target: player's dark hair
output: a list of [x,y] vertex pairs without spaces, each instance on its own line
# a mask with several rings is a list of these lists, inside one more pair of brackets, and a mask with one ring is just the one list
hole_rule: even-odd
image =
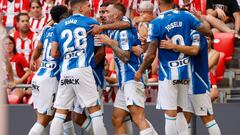
[[75,5],[79,3],[84,3],[88,1],[89,0],[70,0],[70,4],[71,8]]
[[59,21],[64,18],[64,16],[65,18],[68,12],[68,8],[66,6],[60,5],[56,5],[58,6],[54,6],[50,11],[51,16],[54,22],[59,23],[57,22],[61,22]]
[[173,4],[174,0],[161,0],[161,4],[166,4],[164,5]]
[[122,12],[123,15],[127,14],[126,13],[126,9],[124,5],[120,3],[115,3],[117,4],[113,4],[114,8],[115,8]]
[[104,2],[104,3],[99,6],[101,7],[106,7],[112,4],[113,4],[113,2],[107,1],[108,2]]
[[28,16],[26,17],[30,18],[28,14],[29,13],[19,13],[16,17],[17,22],[21,21],[20,20],[20,17],[23,16]]

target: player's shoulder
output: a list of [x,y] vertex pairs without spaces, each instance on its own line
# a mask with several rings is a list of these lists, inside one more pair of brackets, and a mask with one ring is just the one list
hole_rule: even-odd
[[86,21],[88,24],[98,24],[99,26],[99,22],[95,19],[87,16],[81,15],[80,18],[81,16],[82,20]]

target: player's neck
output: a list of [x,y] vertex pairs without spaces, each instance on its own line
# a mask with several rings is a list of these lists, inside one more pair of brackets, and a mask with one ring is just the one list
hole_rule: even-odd
[[166,5],[164,6],[160,6],[160,11],[163,12],[167,11],[172,9],[172,5]]

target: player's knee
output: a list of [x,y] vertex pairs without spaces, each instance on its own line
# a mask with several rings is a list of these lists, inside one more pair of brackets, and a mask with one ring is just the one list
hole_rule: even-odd
[[210,115],[206,116],[201,116],[202,122],[205,124],[213,120],[214,120],[214,119],[213,115]]
[[123,122],[124,124],[124,118],[123,117],[118,115],[118,113],[117,115],[116,113],[112,115],[112,122],[115,128],[116,127],[120,127],[122,124]]
[[136,113],[131,115],[132,117],[133,122],[137,124],[138,124],[145,121],[145,117],[143,113]]
[[177,110],[166,110],[164,111],[167,116],[172,117],[176,117],[177,115]]
[[48,116],[43,117],[45,116],[41,117],[38,117],[37,122],[44,126],[45,127],[47,127],[49,123],[52,119],[54,117]]
[[79,114],[75,113],[73,113],[72,118],[73,121],[80,126],[82,126],[82,125],[86,119],[86,116],[84,115]]

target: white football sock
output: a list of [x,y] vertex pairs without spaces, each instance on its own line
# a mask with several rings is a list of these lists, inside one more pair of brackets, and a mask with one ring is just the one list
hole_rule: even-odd
[[133,135],[133,130],[132,123],[130,115],[127,115],[125,119],[125,122],[127,131],[127,135]]
[[177,131],[178,135],[188,135],[188,125],[183,113],[181,112],[180,111],[177,115],[176,123]]
[[177,117],[171,117],[166,114],[165,115],[165,134],[168,135],[177,135],[176,118]]
[[215,120],[213,120],[209,122],[206,124],[206,126],[208,129],[209,134],[212,135],[221,135],[221,132],[218,125]]
[[158,134],[150,122],[146,119],[145,119],[149,125],[153,132],[153,135],[158,135]]
[[43,132],[45,128],[44,126],[37,122],[36,122],[30,130],[28,134],[29,135],[41,135]]
[[72,121],[68,121],[64,123],[63,124],[63,135],[75,135],[75,131],[74,126]]
[[148,128],[140,131],[140,135],[153,135],[153,132],[151,128]]
[[89,135],[94,135],[92,125],[90,116],[89,118],[88,116],[82,125],[81,128],[87,132],[88,134]]
[[188,123],[188,135],[191,135],[191,131],[192,133],[191,128],[191,123]]
[[107,132],[103,122],[103,118],[102,111],[100,110],[98,111],[97,111],[91,114],[90,115],[92,123],[93,130],[95,135],[99,134],[100,135],[107,135]]
[[63,124],[66,117],[66,114],[55,113],[54,118],[52,121],[50,128],[50,135],[61,135],[63,128]]

